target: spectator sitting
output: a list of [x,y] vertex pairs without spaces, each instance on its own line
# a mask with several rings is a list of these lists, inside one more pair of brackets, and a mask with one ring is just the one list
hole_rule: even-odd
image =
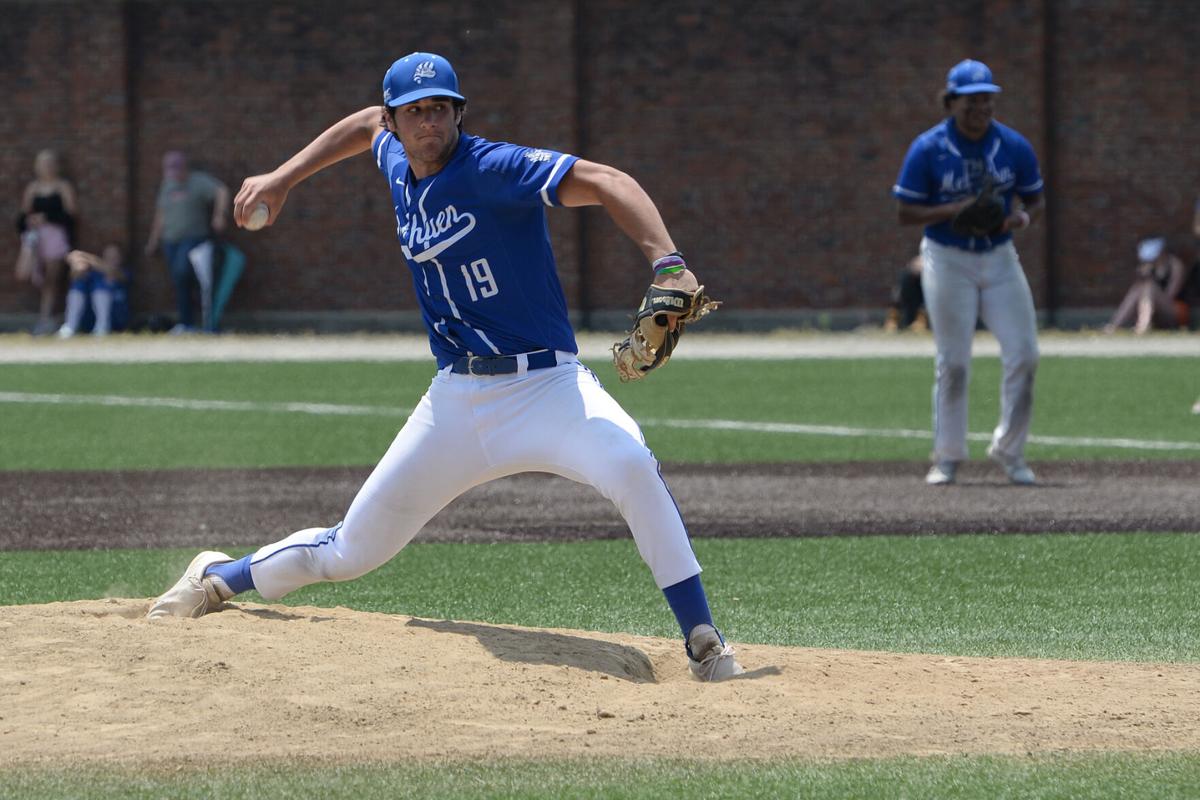
[[923,331],[928,329],[927,315],[924,309],[924,298],[921,280],[923,265],[923,258],[918,254],[909,260],[899,273],[892,294],[892,303],[885,322],[885,331],[893,332],[911,327],[914,330]]
[[85,330],[89,321],[86,317],[89,298],[94,320],[91,324],[91,332],[96,336],[103,336],[113,331],[124,330],[128,323],[129,311],[127,286],[128,273],[123,264],[122,247],[112,242],[104,247],[102,256],[79,250],[71,251],[66,258],[72,272],[72,282],[67,297],[66,320],[58,332],[59,338],[68,338]]
[[51,150],[43,150],[37,154],[34,164],[34,179],[28,183],[23,193],[18,228],[22,240],[16,267],[16,276],[19,281],[27,281],[40,290],[39,317],[33,333],[40,336],[54,331],[53,317],[59,289],[64,259],[70,248],[77,211],[75,190],[71,182],[60,175],[57,155]]
[[1108,324],[1104,327],[1104,333],[1113,333],[1116,329],[1133,323],[1135,333],[1142,334],[1154,327],[1169,329],[1174,329],[1186,324],[1186,318],[1181,319],[1180,311],[1175,302],[1187,277],[1183,262],[1167,250],[1165,238],[1150,238],[1140,242],[1137,249],[1138,258],[1137,277]]

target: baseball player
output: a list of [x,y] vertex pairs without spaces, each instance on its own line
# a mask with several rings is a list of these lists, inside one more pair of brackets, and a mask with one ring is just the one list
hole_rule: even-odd
[[993,119],[995,95],[1001,91],[986,64],[966,59],[950,69],[942,101],[950,116],[913,140],[893,189],[901,225],[924,225],[922,287],[937,350],[933,405],[933,464],[926,477],[928,485],[954,484],[958,464],[966,459],[967,407],[971,346],[977,320],[981,318],[999,342],[1003,370],[1000,417],[986,454],[1003,467],[1011,483],[1031,485],[1036,479],[1023,457],[1032,413],[1034,379],[1039,356],[1036,335],[1036,317],[1031,292],[1013,243],[1013,232],[1027,227],[1044,212],[1043,183],[1034,151],[1023,135]]
[[637,424],[602,387],[595,374],[580,363],[547,231],[545,207],[600,205],[645,254],[660,286],[699,289],[651,200],[635,180],[616,169],[556,151],[490,141],[462,132],[466,100],[450,62],[433,53],[413,53],[392,63],[383,80],[383,107],[368,107],[339,120],[273,172],[246,179],[235,200],[235,220],[242,226],[260,201],[270,207],[269,225],[279,217],[290,190],[309,176],[347,157],[368,152],[391,192],[401,250],[410,272],[438,370],[429,388],[340,521],[332,527],[306,528],[237,561],[214,551],[198,554],[180,580],[154,603],[148,616],[202,616],[238,593],[252,588],[272,600],[313,582],[350,580],[379,566],[397,554],[438,511],[469,488],[506,475],[529,471],[551,472],[593,486],[616,505],[629,526],[640,553],[680,624],[692,674],[702,680],[723,680],[744,671],[714,625],[682,517]]

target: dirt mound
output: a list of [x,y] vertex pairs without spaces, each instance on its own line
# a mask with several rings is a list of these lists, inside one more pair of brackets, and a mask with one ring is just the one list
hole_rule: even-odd
[[347,610],[239,604],[199,620],[145,621],[149,600],[107,600],[0,608],[0,767],[33,762],[214,763],[295,758],[352,761],[506,757],[653,756],[714,759],[879,757],[903,754],[1200,749],[1199,666],[967,658],[738,645],[746,677],[705,686],[690,679],[679,642],[637,636],[420,619]]

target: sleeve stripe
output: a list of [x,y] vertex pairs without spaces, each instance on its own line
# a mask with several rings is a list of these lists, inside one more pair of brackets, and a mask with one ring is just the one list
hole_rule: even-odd
[[562,165],[565,160],[569,157],[568,154],[562,154],[557,160],[546,181],[540,190],[540,194],[544,202],[547,206],[553,206],[548,194],[548,190],[551,184]]
[[377,168],[382,169],[382,161],[383,145],[386,139],[386,137],[390,135],[390,131],[384,130],[377,136],[375,144],[375,153],[377,165]]
[[892,187],[892,191],[894,194],[915,199],[926,199],[929,195],[926,193],[921,193],[910,190],[897,184]]
[[1027,194],[1039,191],[1043,188],[1044,182],[1041,178],[1034,183],[1028,186],[1019,186],[1015,189],[1020,193]]

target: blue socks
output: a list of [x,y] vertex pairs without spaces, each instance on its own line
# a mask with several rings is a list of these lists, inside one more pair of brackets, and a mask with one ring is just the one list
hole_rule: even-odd
[[699,574],[680,582],[664,588],[663,592],[680,626],[685,639],[696,625],[703,624],[714,625],[703,586]]
[[240,559],[230,562],[214,565],[208,568],[204,574],[217,576],[236,594],[255,588],[250,570],[251,554]]

